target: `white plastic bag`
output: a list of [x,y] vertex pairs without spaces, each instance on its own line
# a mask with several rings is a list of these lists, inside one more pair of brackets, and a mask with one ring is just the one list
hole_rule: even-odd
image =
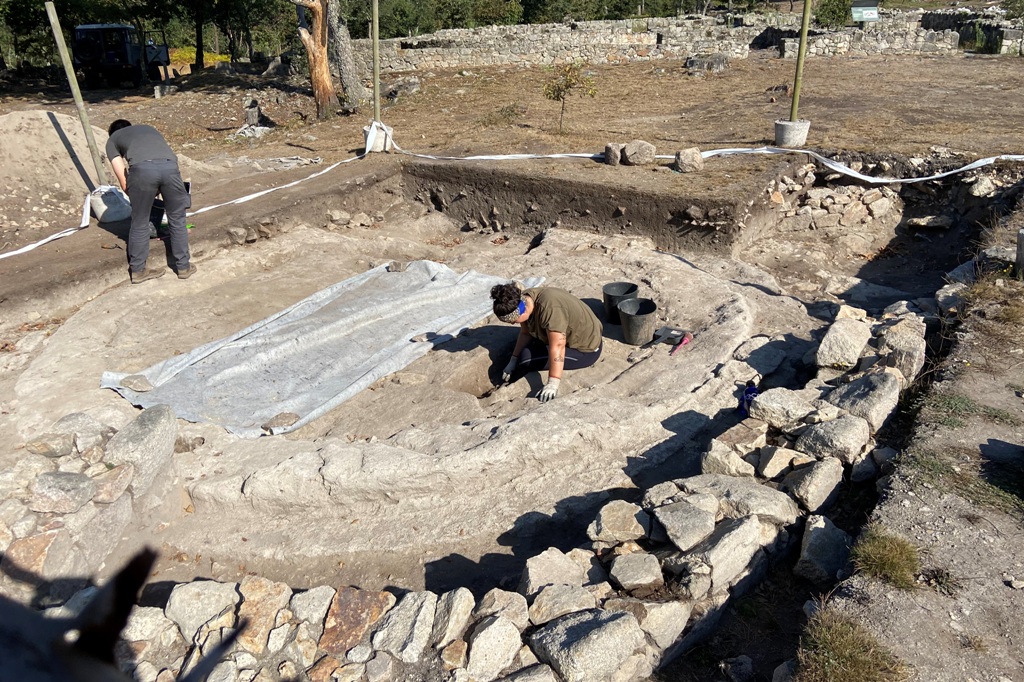
[[90,204],[92,212],[99,222],[106,223],[121,221],[131,217],[131,206],[128,197],[120,188],[109,185],[102,185],[92,191],[90,195]]

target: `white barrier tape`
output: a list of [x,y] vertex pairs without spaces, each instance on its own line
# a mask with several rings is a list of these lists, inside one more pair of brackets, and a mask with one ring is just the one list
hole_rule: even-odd
[[[812,151],[806,150],[770,147],[759,148],[737,148],[713,150],[700,153],[703,158],[741,154],[776,154],[797,153],[806,154],[817,159],[825,166],[831,170],[850,176],[867,183],[874,184],[910,184],[939,179],[989,165],[1001,160],[1012,161],[1024,161],[1024,155],[1001,155],[977,160],[959,168],[952,170],[928,176],[911,178],[896,178],[868,176],[853,170],[840,163],[822,156]],[[660,156],[657,158],[674,158],[674,156]]]
[[27,245],[16,250],[0,254],[0,259],[22,254],[33,250],[49,242],[68,236],[89,226],[90,222],[90,199],[87,194],[83,203],[82,214],[80,225],[74,228],[69,228],[49,236],[37,242]]
[[365,150],[363,154],[340,161],[333,164],[304,178],[282,185],[276,186],[223,203],[210,206],[204,207],[195,211],[186,213],[187,218],[196,215],[225,206],[241,204],[282,189],[290,188],[308,180],[312,179],[325,174],[343,164],[364,158],[366,155]]
[[[335,163],[328,167],[296,181],[264,190],[230,201],[202,208],[185,215],[189,217],[225,206],[244,203],[273,192],[291,187],[325,174],[343,164],[364,158],[375,143],[377,134],[385,135],[385,150],[389,144],[399,153],[413,157],[440,160],[472,161],[481,160],[521,160],[566,158],[600,160],[604,158],[604,154],[573,153],[538,154],[479,155],[460,157],[432,155],[406,151],[397,145],[388,129],[379,121],[373,121],[367,133],[365,149],[363,154]],[[1024,161],[1024,155],[1002,155],[980,159],[959,168],[930,176],[911,178],[896,178],[868,176],[853,170],[845,165],[808,150],[771,147],[754,148],[728,148],[701,152],[702,158],[743,154],[805,154],[813,157],[831,170],[870,184],[909,184],[939,179],[989,165],[1001,160],[1012,161]],[[84,201],[82,224],[77,228],[71,228],[19,249],[0,255],[1,259],[27,252],[47,243],[74,233],[89,226],[89,196]],[[669,155],[656,155],[656,159],[675,159]]]
[[[341,161],[301,179],[282,185],[270,188],[227,202],[211,206],[204,207],[193,212],[186,213],[186,218],[225,206],[244,203],[278,190],[288,188],[326,173],[341,165],[364,157],[366,153]],[[49,236],[39,241],[10,252],[0,254],[0,259],[25,253],[45,244],[70,235],[89,226],[90,222],[90,211],[89,196],[87,195],[83,205],[82,220],[79,227],[67,229]]]

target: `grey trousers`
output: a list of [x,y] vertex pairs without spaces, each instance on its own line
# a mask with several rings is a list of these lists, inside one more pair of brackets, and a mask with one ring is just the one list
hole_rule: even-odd
[[131,203],[132,215],[127,248],[130,272],[141,272],[145,270],[150,248],[150,213],[157,194],[162,196],[168,221],[171,253],[177,272],[188,270],[190,257],[186,224],[186,211],[190,204],[190,198],[185,189],[176,160],[159,160],[138,162],[130,166],[127,176],[127,193]]

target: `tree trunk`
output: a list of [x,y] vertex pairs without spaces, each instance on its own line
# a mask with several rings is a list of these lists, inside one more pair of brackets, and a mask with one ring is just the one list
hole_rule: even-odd
[[354,60],[350,35],[346,22],[342,19],[338,0],[329,0],[328,8],[329,50],[329,60],[332,73],[337,73],[343,90],[345,107],[355,111],[363,102],[370,100],[370,93],[359,78]]
[[337,105],[337,98],[334,84],[331,78],[327,50],[327,0],[290,0],[309,13],[309,29],[300,25],[298,32],[301,41],[306,50],[309,65],[310,79],[316,105],[318,119],[323,120],[330,118],[333,114]]
[[205,18],[202,13],[198,13],[195,20],[196,42],[196,51],[195,64],[198,71],[204,68],[204,56],[205,48],[203,30],[205,22]]

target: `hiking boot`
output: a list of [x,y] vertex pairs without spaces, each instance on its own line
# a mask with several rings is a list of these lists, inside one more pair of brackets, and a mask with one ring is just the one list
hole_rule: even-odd
[[161,277],[165,274],[165,270],[161,269],[152,269],[148,268],[138,272],[131,272],[130,277],[132,284],[138,284],[153,279]]
[[188,269],[184,270],[177,270],[177,277],[180,279],[187,279],[193,275],[197,270],[197,266],[193,264],[190,264]]

